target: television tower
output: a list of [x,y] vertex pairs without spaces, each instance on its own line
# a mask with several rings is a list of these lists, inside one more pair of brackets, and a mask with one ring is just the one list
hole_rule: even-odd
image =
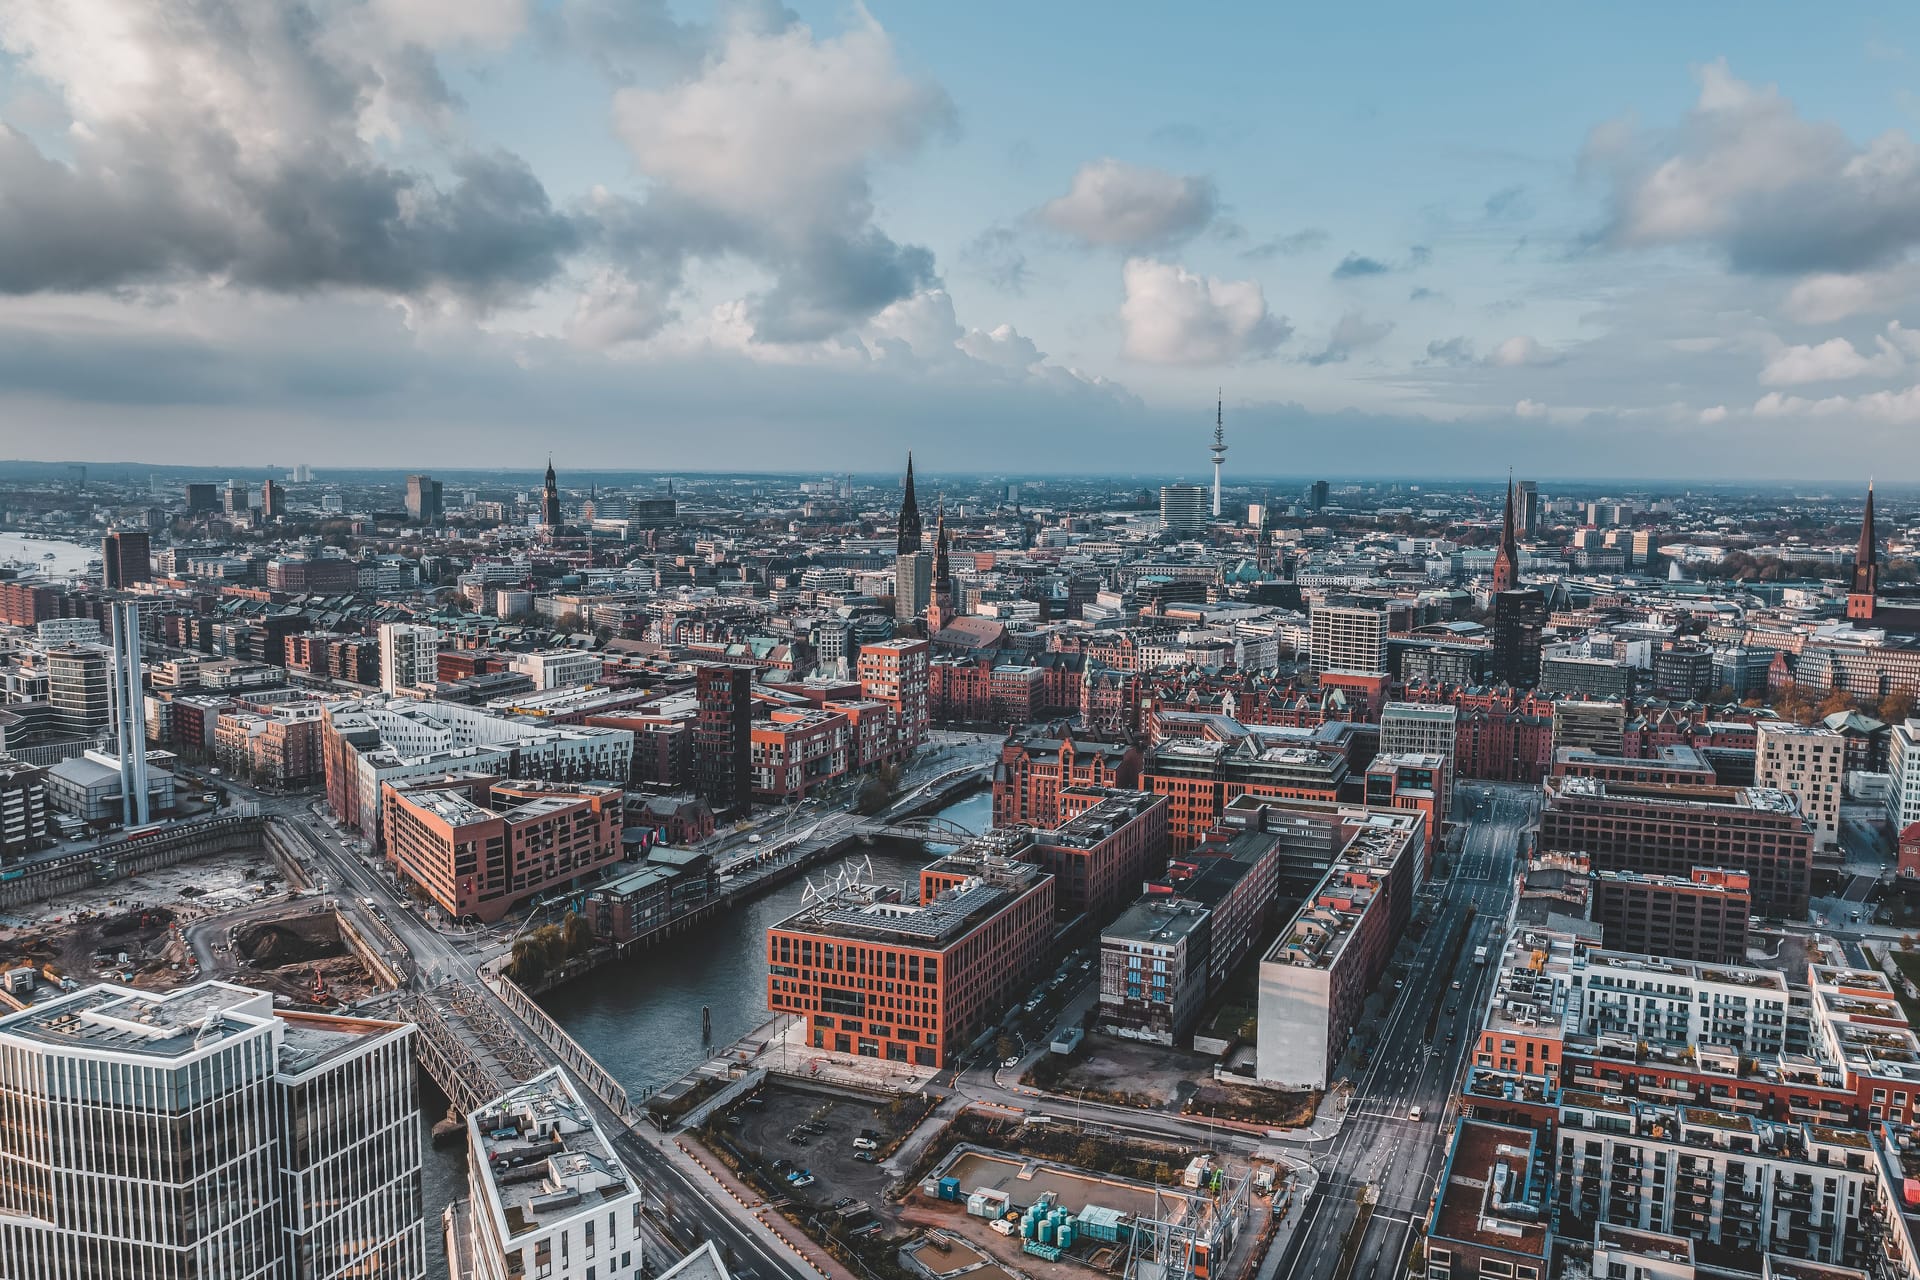
[[1221,399],[1217,400],[1216,413],[1216,426],[1211,447],[1213,472],[1212,516],[1217,521],[1222,515],[1221,487],[1222,468],[1228,447],[1224,442],[1223,415],[1223,393]]

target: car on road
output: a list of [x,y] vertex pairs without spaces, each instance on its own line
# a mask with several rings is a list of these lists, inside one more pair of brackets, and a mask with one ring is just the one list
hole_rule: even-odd
[[875,1163],[877,1160],[877,1153],[867,1150],[856,1151],[853,1157],[855,1161],[866,1163]]
[[832,1206],[836,1210],[844,1208],[854,1202],[854,1198],[850,1196],[842,1196],[835,1200]]
[[1408,1120],[1414,1122],[1418,1122],[1422,1120],[1423,1116],[1423,1107],[1416,1105],[1411,1107],[1408,1113]]
[[852,1144],[856,1150],[864,1152],[877,1150],[878,1143],[869,1137],[856,1137]]
[[1003,1068],[1012,1068],[1018,1065],[1020,1061],[1019,1055],[1014,1055],[1005,1059],[1003,1063]]
[[1458,979],[1454,979],[1451,984],[1451,989],[1457,991],[1462,989],[1462,982]]
[[816,1180],[811,1174],[804,1174],[792,1180],[792,1185],[797,1189],[806,1187],[814,1184]]

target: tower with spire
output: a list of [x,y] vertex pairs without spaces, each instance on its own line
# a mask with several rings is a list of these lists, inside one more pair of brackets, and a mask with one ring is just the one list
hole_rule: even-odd
[[912,455],[908,453],[903,497],[899,511],[898,521],[897,554],[908,555],[921,551],[922,546],[922,524],[916,501]]
[[1223,389],[1218,395],[1216,407],[1216,424],[1211,448],[1213,473],[1212,513],[1214,520],[1220,519],[1222,514],[1222,472],[1226,453],[1228,448],[1224,442],[1223,413]]
[[1514,484],[1510,473],[1506,488],[1502,532],[1492,571],[1492,588],[1495,593],[1510,591],[1517,585],[1519,556],[1515,532]]
[[937,510],[932,592],[927,616],[929,636],[937,634],[945,625],[955,611],[953,603],[953,585],[949,554],[950,545],[944,517],[944,496],[938,502]]
[[1875,527],[1873,483],[1869,482],[1860,535],[1856,550],[1847,600],[1846,615],[1849,619],[1871,622],[1875,619],[1878,585],[1877,540]]
[[541,511],[543,524],[553,527],[561,524],[561,507],[556,475],[550,455],[545,473]]

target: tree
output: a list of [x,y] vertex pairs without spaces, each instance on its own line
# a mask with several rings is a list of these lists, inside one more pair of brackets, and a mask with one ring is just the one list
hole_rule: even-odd
[[1822,719],[1830,715],[1847,712],[1854,709],[1854,700],[1844,690],[1836,689],[1828,693],[1814,711],[1812,718]]
[[1911,693],[1901,690],[1894,690],[1880,701],[1876,709],[1877,718],[1890,725],[1901,724],[1913,714],[1915,703]]

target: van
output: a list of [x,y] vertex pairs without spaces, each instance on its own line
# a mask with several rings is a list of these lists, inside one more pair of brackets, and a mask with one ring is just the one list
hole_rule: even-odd
[[1408,1115],[1408,1120],[1412,1122],[1420,1122],[1423,1117],[1423,1110],[1421,1106],[1415,1105],[1410,1108]]

